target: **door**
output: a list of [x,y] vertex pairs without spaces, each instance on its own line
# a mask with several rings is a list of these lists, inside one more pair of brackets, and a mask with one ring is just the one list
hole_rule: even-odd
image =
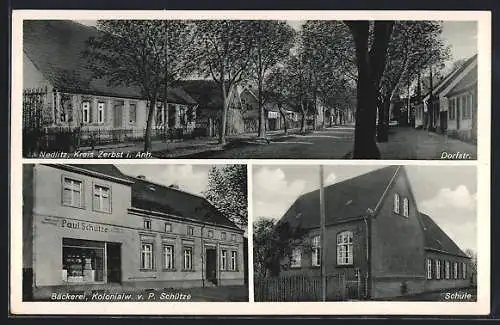
[[114,103],[113,108],[113,126],[115,129],[123,127],[122,126],[122,122],[123,104],[121,103]]
[[207,248],[206,251],[206,276],[207,280],[215,284],[217,284],[217,280],[216,267],[217,257],[216,250],[214,249]]
[[121,283],[121,243],[107,243],[106,253],[107,255],[107,283]]

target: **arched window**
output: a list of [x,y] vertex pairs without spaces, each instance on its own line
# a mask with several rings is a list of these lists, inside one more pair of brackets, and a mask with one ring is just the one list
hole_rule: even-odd
[[393,210],[394,212],[399,214],[400,212],[400,197],[398,193],[395,193],[394,196],[394,205]]
[[353,233],[349,231],[338,233],[337,238],[337,265],[353,265]]
[[403,216],[408,217],[409,215],[409,202],[408,198],[405,197],[403,200]]

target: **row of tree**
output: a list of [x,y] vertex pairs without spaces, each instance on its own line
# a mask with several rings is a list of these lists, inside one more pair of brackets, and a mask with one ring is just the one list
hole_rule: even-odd
[[[306,115],[318,116],[318,105],[332,109],[346,108],[356,90],[356,122],[354,158],[379,158],[376,140],[387,141],[389,103],[395,94],[402,89],[404,79],[409,86],[421,70],[443,62],[449,53],[440,38],[441,24],[435,21],[306,21],[297,33],[286,21],[264,20],[202,20],[190,21],[168,20],[98,20],[98,29],[102,31],[99,37],[90,39],[85,53],[92,69],[98,78],[106,78],[112,84],[136,85],[153,108],[158,101],[166,102],[167,85],[174,86],[180,79],[192,76],[211,78],[220,86],[223,99],[220,133],[220,143],[225,143],[227,115],[232,95],[238,85],[248,83],[256,86],[259,110],[259,137],[265,137],[265,103],[274,103],[284,118],[285,106],[302,114],[301,128],[304,132]],[[146,128],[145,150],[151,150],[150,138],[154,110],[149,110]],[[377,111],[379,124],[376,129]]]

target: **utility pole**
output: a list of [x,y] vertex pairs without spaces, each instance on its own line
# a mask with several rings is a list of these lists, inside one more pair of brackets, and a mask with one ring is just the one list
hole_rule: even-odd
[[325,263],[326,257],[325,250],[326,252],[326,247],[325,242],[326,244],[325,228],[326,224],[325,219],[325,209],[324,186],[324,176],[323,165],[320,165],[320,210],[321,228],[320,241],[321,267],[322,292],[322,302],[326,301],[326,267]]

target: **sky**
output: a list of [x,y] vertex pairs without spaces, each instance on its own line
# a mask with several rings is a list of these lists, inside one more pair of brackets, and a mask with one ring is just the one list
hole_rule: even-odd
[[[443,21],[443,27],[442,38],[444,39],[446,44],[450,46],[451,54],[452,57],[450,61],[455,61],[461,59],[468,58],[477,53],[477,23],[472,21]],[[297,21],[287,20],[288,24],[291,25],[294,29],[299,30],[304,21]],[[97,20],[77,20],[77,22],[87,25],[95,26]]]
[[207,190],[208,182],[208,172],[213,165],[180,165],[168,164],[156,165],[146,164],[142,165],[138,164],[128,165],[122,165],[118,164],[117,166],[121,171],[127,175],[134,177],[141,175],[145,176],[147,180],[156,183],[167,186],[174,185],[178,185],[181,190],[190,193],[203,196],[203,192]]
[[[419,210],[431,216],[436,223],[463,249],[471,248],[476,251],[477,246],[476,197],[477,193],[476,170],[474,166],[405,166]],[[319,167],[311,165],[306,166],[296,165],[277,165],[257,166],[253,165],[253,215],[254,221],[262,217],[279,219],[300,195],[315,190],[319,188]],[[366,173],[375,169],[381,168],[381,166],[358,165],[354,166],[341,165],[333,166],[324,166],[325,186]]]

